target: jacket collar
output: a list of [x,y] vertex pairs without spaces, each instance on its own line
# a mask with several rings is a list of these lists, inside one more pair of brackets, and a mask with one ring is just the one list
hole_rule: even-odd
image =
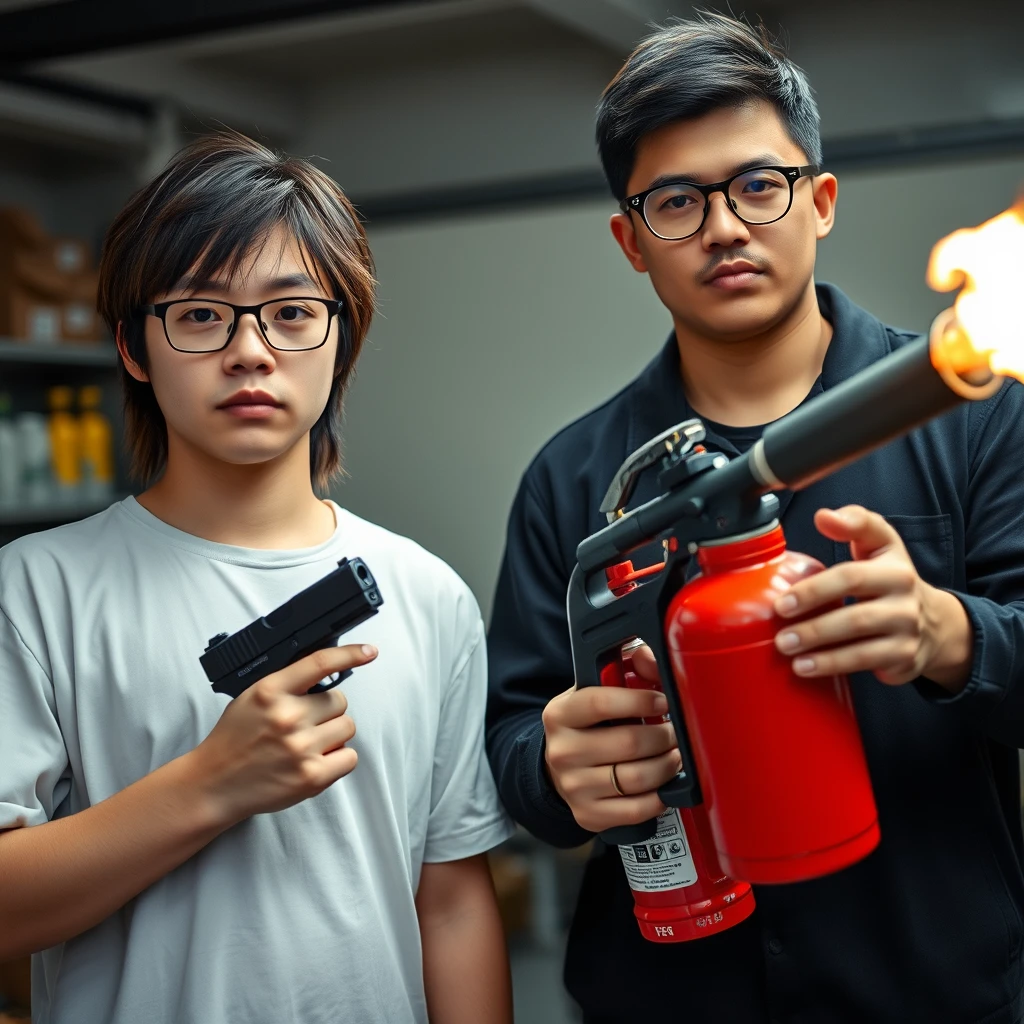
[[[817,284],[816,291],[820,311],[833,325],[833,336],[826,352],[821,373],[807,399],[832,387],[891,352],[891,341],[885,325],[871,314],[857,306],[836,287],[828,284]],[[683,391],[677,342],[673,332],[659,353],[638,376],[632,389],[632,408],[627,430],[628,452],[634,451],[652,437],[681,421],[698,416],[687,401]],[[726,440],[709,433],[708,438],[716,447],[735,456],[737,450]]]

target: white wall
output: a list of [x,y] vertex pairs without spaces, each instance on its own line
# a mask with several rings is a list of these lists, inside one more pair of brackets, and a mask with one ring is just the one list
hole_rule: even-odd
[[[381,315],[375,322],[349,399],[345,436],[350,477],[335,493],[352,510],[417,539],[451,563],[471,585],[487,613],[492,598],[508,509],[521,473],[539,447],[556,430],[618,390],[657,352],[671,326],[646,279],[629,269],[606,228],[611,203],[588,201],[520,212],[379,228],[370,232],[381,284]],[[836,230],[820,247],[817,277],[840,285],[859,302],[896,325],[923,330],[949,299],[930,292],[922,282],[928,254],[937,239],[955,227],[975,224],[1008,206],[1024,177],[1024,158],[923,169],[843,175]]]
[[652,357],[669,333],[669,319],[645,280],[628,268],[606,228],[609,203],[589,201],[570,206],[381,229],[370,233],[381,282],[381,314],[372,328],[349,400],[345,434],[349,480],[338,489],[339,500],[355,511],[417,539],[454,565],[488,608],[499,561],[507,513],[520,474],[541,444],[557,429],[616,391]]

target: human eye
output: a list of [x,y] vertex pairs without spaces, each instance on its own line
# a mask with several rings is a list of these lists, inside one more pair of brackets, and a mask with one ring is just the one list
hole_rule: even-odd
[[763,196],[787,187],[786,181],[778,172],[767,169],[753,170],[740,178],[737,182],[743,195],[750,196]]
[[274,319],[290,323],[301,323],[316,316],[316,312],[306,303],[295,300],[289,300],[275,308]]
[[189,303],[180,306],[172,307],[174,319],[182,324],[193,327],[200,327],[218,324],[223,321],[220,311],[211,305]]
[[676,212],[686,210],[690,207],[696,204],[696,199],[692,193],[684,191],[670,191],[658,198],[657,207],[658,211],[671,212]]

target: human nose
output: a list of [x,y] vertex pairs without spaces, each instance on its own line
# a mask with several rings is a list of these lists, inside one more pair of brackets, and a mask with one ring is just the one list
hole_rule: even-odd
[[709,204],[701,234],[702,243],[705,249],[711,249],[719,246],[727,248],[733,246],[746,244],[751,238],[746,224],[733,212],[726,195],[722,192],[715,192],[709,198]]
[[276,364],[275,352],[266,341],[261,331],[255,314],[245,313],[240,316],[230,343],[224,351],[225,362],[227,370],[259,368],[272,369]]

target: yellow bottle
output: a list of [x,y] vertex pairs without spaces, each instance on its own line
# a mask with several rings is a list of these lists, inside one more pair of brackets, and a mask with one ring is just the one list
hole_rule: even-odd
[[50,412],[48,424],[51,453],[51,466],[59,500],[76,500],[79,496],[79,486],[81,482],[79,423],[72,412],[73,392],[70,387],[59,386],[48,389],[47,395]]
[[114,475],[113,430],[109,420],[100,410],[102,391],[98,386],[90,385],[81,388],[78,392],[81,471],[83,487],[83,497],[90,502],[102,502],[110,499],[113,493]]

